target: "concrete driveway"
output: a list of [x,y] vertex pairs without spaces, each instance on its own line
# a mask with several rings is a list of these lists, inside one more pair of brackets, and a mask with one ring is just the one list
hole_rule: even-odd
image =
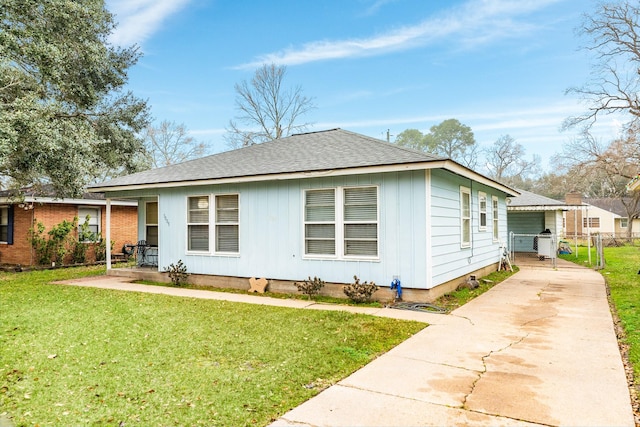
[[134,291],[160,293],[186,297],[222,299],[247,303],[279,305],[302,309],[340,309],[376,315],[429,322],[430,326],[343,380],[276,420],[271,426],[500,426],[635,426],[628,387],[608,305],[604,280],[599,273],[558,259],[558,269],[552,269],[548,262],[522,264],[520,272],[449,315],[390,309],[330,306],[303,301],[134,284],[128,278],[103,276],[63,282],[68,284]]
[[608,305],[604,280],[597,272],[558,260],[558,269],[526,267],[506,281],[447,316],[432,315],[432,325],[347,378],[282,416],[271,426],[495,426],[499,425],[590,426],[635,426],[628,387]]

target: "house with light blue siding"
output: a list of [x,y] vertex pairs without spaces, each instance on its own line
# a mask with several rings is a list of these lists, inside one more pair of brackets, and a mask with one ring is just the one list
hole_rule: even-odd
[[517,191],[490,179],[453,161],[340,129],[296,135],[191,161],[121,177],[93,186],[90,191],[105,193],[106,199],[129,198],[137,200],[139,208],[138,227],[139,238],[157,250],[157,271],[181,259],[195,278],[215,277],[218,283],[254,277],[267,278],[271,284],[291,283],[316,276],[331,284],[351,283],[354,275],[387,288],[394,278],[399,278],[407,300],[429,300],[455,287],[473,274],[481,275],[496,268],[500,259],[500,247],[507,242],[507,198],[518,195]]

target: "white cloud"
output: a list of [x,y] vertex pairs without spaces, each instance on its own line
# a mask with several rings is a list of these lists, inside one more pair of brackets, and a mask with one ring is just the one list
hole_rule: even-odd
[[186,6],[190,0],[107,0],[107,8],[115,15],[115,19],[118,24],[114,32],[110,37],[110,41],[117,45],[127,46],[135,43],[140,44],[153,35],[160,27],[163,22],[170,16],[176,13]]
[[551,4],[563,0],[469,0],[461,6],[450,9],[444,13],[429,18],[415,25],[401,27],[371,37],[329,41],[325,40],[310,42],[298,48],[294,47],[260,56],[255,61],[237,66],[238,69],[252,69],[264,64],[296,65],[311,62],[334,59],[371,56],[423,46],[441,41],[453,42],[465,47],[489,42],[498,39],[520,35],[535,29],[536,25],[516,20],[520,17],[544,8]]

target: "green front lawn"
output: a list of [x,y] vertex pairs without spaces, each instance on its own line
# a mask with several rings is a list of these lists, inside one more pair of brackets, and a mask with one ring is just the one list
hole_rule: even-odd
[[103,274],[103,267],[22,273],[0,273],[0,414],[6,413],[16,425],[219,425],[224,426],[265,425],[422,329],[424,324],[332,311],[302,310],[47,284],[51,281],[86,275]]
[[[600,270],[610,288],[611,298],[626,335],[625,343],[629,345],[629,359],[634,368],[635,383],[640,386],[640,277],[639,273],[640,267],[640,248],[631,246],[609,247],[604,248],[605,269]],[[578,258],[573,254],[560,256],[561,258],[587,266],[587,248],[580,248]],[[596,263],[595,249],[592,249],[591,257],[592,263]]]

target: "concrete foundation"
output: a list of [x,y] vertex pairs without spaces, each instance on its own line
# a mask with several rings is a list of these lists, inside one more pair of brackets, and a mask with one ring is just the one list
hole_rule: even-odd
[[[471,275],[481,278],[497,270],[497,264],[494,264],[449,281],[430,289],[415,289],[403,287],[403,300],[415,302],[432,302],[441,296],[454,290]],[[235,289],[249,291],[250,287],[249,278],[228,276],[189,274],[188,283],[195,285],[223,289]],[[139,267],[135,268],[119,268],[107,270],[107,275],[123,277],[130,277],[136,280],[142,280],[163,283],[169,283],[170,279],[167,273],[160,272],[152,268]],[[287,280],[270,279],[266,291],[283,294],[296,294],[300,293],[295,285],[295,281]],[[390,290],[390,284],[377,284],[379,288],[373,295],[372,300],[387,303],[393,302],[395,295],[395,290]],[[348,299],[342,289],[348,283],[326,283],[319,295]]]

